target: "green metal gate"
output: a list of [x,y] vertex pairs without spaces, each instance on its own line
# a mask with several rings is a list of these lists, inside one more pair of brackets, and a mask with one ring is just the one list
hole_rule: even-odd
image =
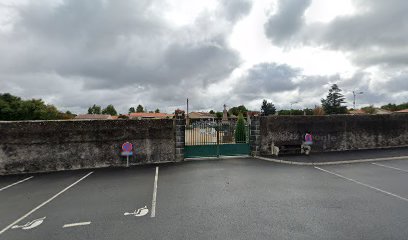
[[184,152],[185,158],[211,157],[228,156],[249,155],[250,151],[249,140],[249,126],[245,125],[244,131],[237,131],[236,124],[232,123],[210,122],[196,122],[185,128],[185,145]]

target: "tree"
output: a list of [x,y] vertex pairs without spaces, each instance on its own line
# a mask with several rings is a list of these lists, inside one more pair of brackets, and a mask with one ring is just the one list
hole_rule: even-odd
[[373,105],[369,105],[371,106],[364,107],[360,110],[363,110],[365,113],[370,114],[375,114],[376,110],[374,106]]
[[130,107],[128,113],[130,114],[131,113],[135,113],[136,111],[134,107]]
[[278,115],[304,115],[304,114],[303,110],[297,109],[293,109],[289,110],[282,110],[278,111]]
[[342,106],[343,103],[345,103],[345,98],[343,94],[341,94],[341,89],[336,85],[338,84],[333,84],[330,89],[326,99],[321,99],[322,106],[324,110],[327,114],[343,114],[347,113],[347,109],[346,106]]
[[108,105],[105,109],[102,110],[102,114],[108,114],[114,116],[118,115],[117,114],[117,112],[112,104]]
[[217,112],[215,113],[216,115],[217,120],[218,119],[222,119],[223,115],[223,112]]
[[240,106],[230,108],[228,112],[231,114],[232,114],[236,116],[240,115],[238,114],[241,113],[246,116],[248,110],[247,109],[244,105],[240,105]]
[[93,106],[88,108],[88,114],[101,114],[101,106],[94,104]]
[[63,113],[59,112],[55,106],[46,104],[40,99],[23,100],[20,98],[7,93],[4,94],[0,94],[0,120],[12,121],[19,120],[49,120],[64,119],[65,117]]
[[264,99],[262,103],[261,110],[261,115],[263,116],[274,115],[276,113],[276,109],[273,103],[272,102],[268,103],[267,100]]
[[211,114],[215,114],[214,110],[210,110],[209,113]]
[[143,113],[144,111],[144,110],[143,106],[139,104],[136,109],[136,112],[139,113]]
[[316,106],[313,110],[313,115],[319,115],[317,116],[321,115],[325,115],[324,109],[322,107]]
[[245,143],[246,141],[246,133],[245,122],[244,117],[242,113],[239,113],[238,118],[238,119],[235,131],[235,142],[238,143]]
[[155,111],[155,113],[160,113],[160,110],[157,108]]

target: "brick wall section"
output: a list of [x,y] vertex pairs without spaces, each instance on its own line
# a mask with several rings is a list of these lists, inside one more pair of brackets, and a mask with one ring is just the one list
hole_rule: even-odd
[[260,145],[261,141],[260,130],[260,118],[259,116],[255,116],[251,118],[250,133],[250,145],[251,155],[254,156],[258,156],[260,152]]
[[311,131],[314,138],[314,144],[311,151],[320,152],[361,149],[368,149],[407,146],[408,146],[408,114],[393,114],[389,115],[343,115],[321,116],[275,116],[261,117],[260,126],[261,142],[260,155],[270,155],[270,146],[273,141],[277,146],[285,144],[300,144],[302,136],[306,131]]
[[110,166],[125,166],[126,162],[125,158],[120,156],[122,143],[129,141],[134,145],[134,154],[130,159],[130,164],[137,164],[167,162],[175,161],[175,137],[174,123],[172,119],[164,119],[162,120],[103,120],[47,121],[0,122],[0,175],[28,172],[38,172],[71,169],[90,168]]
[[186,121],[184,115],[185,114],[177,114],[175,120],[175,140],[176,138],[175,147],[176,161],[179,162],[184,160],[184,156],[185,136],[185,127]]

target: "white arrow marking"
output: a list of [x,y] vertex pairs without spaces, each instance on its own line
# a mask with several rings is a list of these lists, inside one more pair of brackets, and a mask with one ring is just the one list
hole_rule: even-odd
[[140,208],[136,210],[132,213],[126,212],[124,214],[125,216],[129,215],[133,215],[137,217],[145,216],[149,211],[147,207],[148,206],[144,206],[146,207]]
[[13,229],[22,228],[20,229],[26,230],[34,228],[38,226],[43,223],[43,222],[46,217],[41,218],[37,219],[36,219],[23,225],[15,225],[11,228]]

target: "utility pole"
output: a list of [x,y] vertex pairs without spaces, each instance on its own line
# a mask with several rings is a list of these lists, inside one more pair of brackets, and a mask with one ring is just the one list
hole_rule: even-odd
[[353,91],[353,108],[355,111],[356,107],[356,95],[360,95],[364,93],[365,92],[357,92]]

